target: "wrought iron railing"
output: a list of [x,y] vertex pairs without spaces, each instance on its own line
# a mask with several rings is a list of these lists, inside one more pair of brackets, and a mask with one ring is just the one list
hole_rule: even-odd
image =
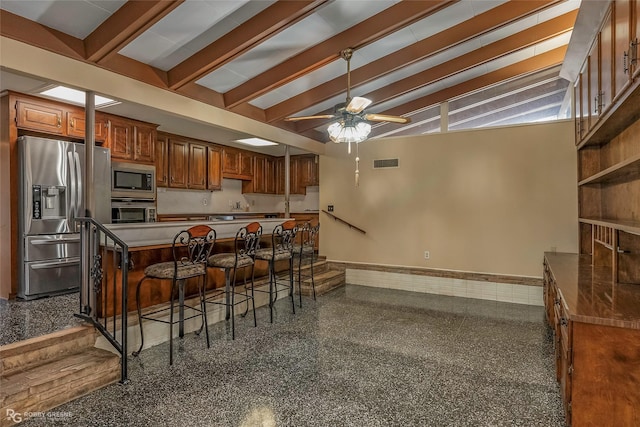
[[[76,316],[93,324],[96,329],[106,338],[121,355],[121,383],[127,383],[127,296],[128,292],[127,275],[129,264],[129,256],[128,245],[100,223],[92,218],[75,218],[81,227],[81,260],[80,311]],[[105,276],[105,270],[111,273]]]

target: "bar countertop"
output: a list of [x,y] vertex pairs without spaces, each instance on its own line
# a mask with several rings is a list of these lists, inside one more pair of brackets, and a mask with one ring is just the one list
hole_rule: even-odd
[[178,232],[189,228],[196,225],[208,225],[216,231],[216,240],[234,238],[238,230],[243,226],[256,221],[260,223],[263,229],[262,232],[264,236],[272,233],[275,226],[283,222],[283,218],[238,219],[231,220],[193,221],[179,221],[144,223],[108,224],[104,226],[114,233],[128,245],[130,249],[153,246],[162,246],[171,245],[174,237]]
[[572,321],[633,329],[640,329],[640,284],[632,284],[614,283],[612,276],[611,268],[593,267],[590,256],[567,253],[546,252],[545,257],[552,273]]

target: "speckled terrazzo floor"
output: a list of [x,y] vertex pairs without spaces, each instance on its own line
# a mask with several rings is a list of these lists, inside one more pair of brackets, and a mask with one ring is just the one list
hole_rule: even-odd
[[278,302],[275,323],[269,325],[267,308],[259,309],[258,328],[253,328],[251,317],[236,322],[236,341],[229,340],[225,322],[211,326],[212,347],[207,350],[203,336],[187,335],[179,345],[173,367],[168,367],[168,343],[144,351],[139,358],[130,358],[130,383],[113,385],[55,409],[66,416],[59,422],[32,419],[22,425],[117,426],[500,426],[563,426],[563,417],[558,389],[554,377],[552,345],[543,321],[543,307],[537,307],[347,285],[323,296],[316,303],[305,299],[304,307],[293,317],[286,299]]
[[73,314],[78,312],[79,308],[78,293],[72,293],[28,301],[18,300],[6,300],[0,299],[0,345],[3,345],[51,333],[81,323]]

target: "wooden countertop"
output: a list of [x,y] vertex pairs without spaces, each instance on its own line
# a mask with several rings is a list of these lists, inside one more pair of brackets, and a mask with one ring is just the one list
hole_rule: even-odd
[[610,268],[593,268],[590,256],[566,253],[557,253],[547,252],[545,257],[564,301],[569,317],[572,321],[633,329],[640,329],[640,284],[626,284],[614,283]]

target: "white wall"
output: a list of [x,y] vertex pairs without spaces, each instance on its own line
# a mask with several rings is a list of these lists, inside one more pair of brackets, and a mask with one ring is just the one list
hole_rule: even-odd
[[[202,214],[231,212],[235,209],[230,206],[230,202],[234,204],[239,201],[243,212],[248,204],[250,212],[284,212],[284,195],[242,194],[242,180],[223,179],[222,191],[210,191],[182,190],[158,188],[157,197],[157,208],[159,214]],[[290,195],[290,212],[302,212],[306,210],[317,210],[319,205],[319,192],[318,187],[307,187],[307,195]]]
[[[551,123],[366,141],[361,145],[360,187],[354,186],[354,155],[348,156],[344,145],[328,144],[320,165],[320,208],[334,205],[336,215],[367,231],[364,236],[321,213],[322,234],[320,252],[331,260],[420,267],[534,277],[541,276],[543,251],[577,252],[577,191],[576,152],[573,140],[573,122],[563,121]],[[373,159],[399,158],[400,167],[396,169],[372,170]],[[424,250],[430,251],[430,260],[424,260]]]

